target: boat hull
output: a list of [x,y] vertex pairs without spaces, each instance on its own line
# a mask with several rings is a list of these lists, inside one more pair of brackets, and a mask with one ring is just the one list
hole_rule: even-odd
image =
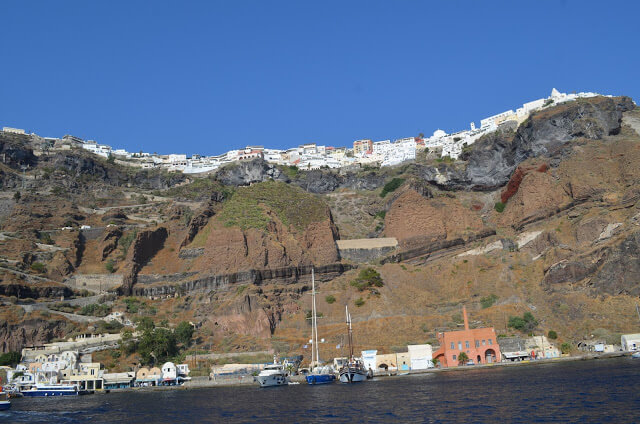
[[332,383],[336,380],[336,376],[332,374],[313,374],[311,375],[307,375],[306,378],[307,383],[311,385],[324,384],[328,384]]
[[255,377],[255,379],[261,387],[283,386],[288,384],[289,380],[288,378],[282,375],[270,375],[266,376],[259,376]]
[[28,397],[48,397],[69,396],[79,396],[79,391],[63,390],[27,390],[22,392],[23,396]]
[[358,370],[351,370],[345,371],[340,372],[340,383],[353,383],[365,381],[367,379],[367,375],[366,371]]
[[12,404],[8,401],[0,401],[0,411],[5,410],[6,410],[10,409],[11,405]]

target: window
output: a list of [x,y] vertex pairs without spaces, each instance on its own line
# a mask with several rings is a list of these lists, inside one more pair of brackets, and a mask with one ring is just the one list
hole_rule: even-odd
[[490,345],[494,344],[492,343],[492,339],[488,339],[489,345]]
[[458,343],[458,349],[461,350],[462,350],[462,343],[460,340]]
[[451,348],[452,350],[455,349],[455,345],[454,342],[451,342]]
[[467,349],[471,348],[470,347],[469,341],[465,341],[466,350]]
[[479,342],[477,339],[475,342],[475,347],[478,348],[479,346]]
[[457,355],[453,355],[453,357],[452,357],[454,361],[457,359]]
[[482,341],[482,345],[485,346],[486,344],[486,340],[483,339]]

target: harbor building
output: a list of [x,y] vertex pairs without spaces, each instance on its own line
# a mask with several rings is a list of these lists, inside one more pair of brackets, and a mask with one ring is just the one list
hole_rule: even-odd
[[460,365],[460,354],[464,352],[468,359],[467,363],[480,364],[493,363],[501,361],[501,353],[500,348],[497,342],[497,337],[494,327],[471,329],[469,327],[466,307],[463,307],[464,330],[454,331],[450,331],[438,333],[438,339],[440,343],[440,348],[433,355],[442,367],[451,367]]
[[411,370],[419,370],[431,368],[433,367],[432,356],[433,358],[432,346],[429,344],[424,344],[420,345],[408,345],[407,347],[410,358]]
[[636,351],[640,350],[640,334],[626,334],[621,336],[621,346],[623,351]]

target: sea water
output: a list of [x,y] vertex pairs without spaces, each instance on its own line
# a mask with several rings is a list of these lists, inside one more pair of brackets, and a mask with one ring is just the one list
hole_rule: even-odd
[[246,422],[271,423],[315,422],[319,423],[394,422],[429,423],[523,423],[546,422],[579,423],[640,423],[640,360],[627,358],[566,362],[469,369],[458,372],[447,372],[379,378],[353,385],[341,384],[310,386],[305,384],[268,388],[253,386],[227,387],[164,391],[113,391],[109,394],[54,398],[23,398],[14,400],[11,411],[0,413],[0,423],[198,423],[207,422],[242,423]]

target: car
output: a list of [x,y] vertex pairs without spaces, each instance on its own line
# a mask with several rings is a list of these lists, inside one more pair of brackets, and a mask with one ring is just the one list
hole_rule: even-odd
[[464,364],[467,365],[475,365],[475,362],[471,359],[470,359]]

